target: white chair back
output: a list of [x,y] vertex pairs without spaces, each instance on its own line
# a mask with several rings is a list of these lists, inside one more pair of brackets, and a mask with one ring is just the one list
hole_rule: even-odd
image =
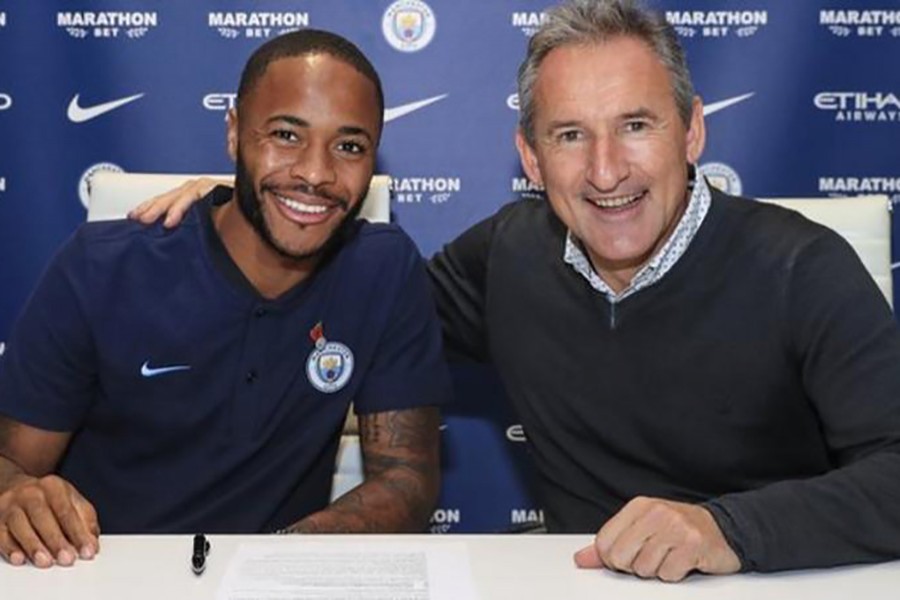
[[839,198],[761,198],[762,201],[778,205],[798,211],[811,220],[829,227],[844,237],[855,250],[891,306],[893,298],[892,287],[890,202],[887,196],[880,195]]
[[[233,184],[233,175],[146,173],[130,173],[102,171],[92,176],[88,185],[89,199],[87,221],[111,220],[125,218],[130,210],[145,200],[181,185],[187,180],[202,177],[209,177]],[[390,178],[385,175],[374,175],[360,215],[371,222],[390,222]]]

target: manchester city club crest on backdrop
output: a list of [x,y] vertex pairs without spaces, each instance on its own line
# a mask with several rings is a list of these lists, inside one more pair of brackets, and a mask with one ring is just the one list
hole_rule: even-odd
[[325,338],[323,325],[319,321],[310,332],[310,336],[315,345],[307,360],[306,368],[309,381],[317,390],[326,393],[333,393],[343,388],[349,380],[352,374],[354,365],[354,357],[352,351],[345,345],[339,342],[329,341]]

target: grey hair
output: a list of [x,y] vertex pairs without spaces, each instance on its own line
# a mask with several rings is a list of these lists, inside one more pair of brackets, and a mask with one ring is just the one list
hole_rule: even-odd
[[540,65],[551,51],[562,46],[602,43],[619,36],[632,37],[644,42],[657,56],[670,75],[676,106],[686,127],[690,125],[694,92],[684,51],[674,30],[661,13],[642,7],[634,0],[567,0],[562,4],[550,9],[546,12],[546,19],[529,42],[526,57],[518,71],[519,125],[528,143],[533,146],[535,142],[534,123],[534,87]]

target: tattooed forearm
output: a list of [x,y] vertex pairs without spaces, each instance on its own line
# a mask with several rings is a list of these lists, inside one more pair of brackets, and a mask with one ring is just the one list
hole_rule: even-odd
[[364,532],[411,532],[424,530],[436,500],[439,487],[439,414],[437,409],[429,407],[364,415],[360,417],[360,429],[366,479],[364,483],[350,491],[323,510],[305,518],[285,530],[290,533]]
[[19,465],[10,458],[11,454],[9,448],[17,423],[13,420],[0,416],[0,489],[5,489],[14,477],[20,476],[23,472]]

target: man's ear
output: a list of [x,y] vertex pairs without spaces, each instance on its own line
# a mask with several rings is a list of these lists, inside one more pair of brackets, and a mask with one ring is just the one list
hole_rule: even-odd
[[535,184],[543,186],[543,182],[536,154],[526,138],[521,128],[517,128],[515,143],[520,157],[520,161],[524,171],[528,178]]
[[238,116],[235,108],[230,108],[226,116],[227,128],[227,150],[232,161],[236,162],[238,153]]
[[704,149],[706,136],[702,100],[697,96],[695,96],[692,105],[692,111],[689,129],[686,133],[686,155],[688,163],[695,164],[699,159]]

